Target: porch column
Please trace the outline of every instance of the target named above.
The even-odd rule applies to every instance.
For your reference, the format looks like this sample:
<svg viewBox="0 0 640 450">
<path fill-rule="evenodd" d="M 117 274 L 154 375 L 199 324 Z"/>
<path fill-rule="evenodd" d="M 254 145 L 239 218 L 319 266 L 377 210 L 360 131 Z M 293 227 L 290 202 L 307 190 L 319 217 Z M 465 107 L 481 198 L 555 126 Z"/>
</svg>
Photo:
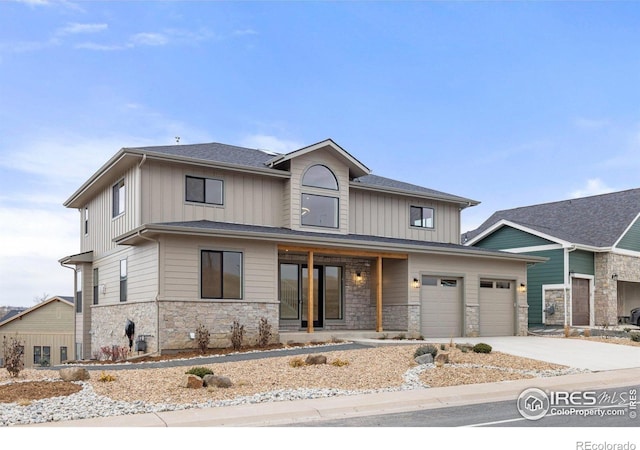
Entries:
<svg viewBox="0 0 640 450">
<path fill-rule="evenodd" d="M 308 288 L 308 298 L 307 313 L 308 311 L 307 324 L 308 322 L 307 331 L 309 333 L 314 333 L 313 322 L 314 298 L 314 255 L 313 251 L 309 251 L 308 254 L 307 268 Z"/>
<path fill-rule="evenodd" d="M 376 299 L 377 317 L 376 332 L 383 332 L 382 319 L 382 257 L 378 255 L 377 260 L 377 280 Z"/>
</svg>

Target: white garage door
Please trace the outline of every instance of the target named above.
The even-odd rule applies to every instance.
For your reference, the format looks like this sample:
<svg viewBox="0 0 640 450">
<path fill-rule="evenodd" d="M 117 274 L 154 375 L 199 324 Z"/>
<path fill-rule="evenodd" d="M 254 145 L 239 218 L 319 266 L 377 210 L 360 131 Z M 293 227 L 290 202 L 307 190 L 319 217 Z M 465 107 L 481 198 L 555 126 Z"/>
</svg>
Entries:
<svg viewBox="0 0 640 450">
<path fill-rule="evenodd" d="M 447 278 L 431 276 L 422 276 L 421 299 L 421 334 L 426 337 L 442 337 L 449 338 L 462 336 L 462 280 L 455 278 Z"/>
<path fill-rule="evenodd" d="M 482 279 L 480 283 L 479 307 L 480 311 L 480 336 L 510 336 L 515 334 L 515 283 L 511 281 L 491 280 Z"/>
</svg>

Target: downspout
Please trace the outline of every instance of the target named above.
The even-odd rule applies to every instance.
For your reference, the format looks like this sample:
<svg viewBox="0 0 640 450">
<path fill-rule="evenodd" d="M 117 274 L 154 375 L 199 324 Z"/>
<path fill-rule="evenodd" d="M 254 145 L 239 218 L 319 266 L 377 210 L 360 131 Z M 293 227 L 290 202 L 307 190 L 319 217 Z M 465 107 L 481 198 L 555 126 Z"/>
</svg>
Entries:
<svg viewBox="0 0 640 450">
<path fill-rule="evenodd" d="M 569 276 L 570 271 L 569 264 L 569 253 L 570 253 L 576 250 L 576 245 L 565 248 L 565 261 L 564 268 L 565 266 L 564 275 L 565 284 L 564 295 L 564 326 L 567 326 L 569 322 L 568 317 L 568 303 L 567 292 L 571 290 L 571 286 Z"/>
<path fill-rule="evenodd" d="M 156 305 L 156 328 L 157 332 L 156 343 L 156 353 L 160 354 L 160 310 L 159 305 L 160 283 L 160 243 L 159 239 L 155 239 L 143 236 L 140 230 L 137 232 L 137 236 L 142 239 L 153 242 L 157 243 L 157 258 L 158 262 L 157 279 L 157 290 L 154 301 Z"/>
<path fill-rule="evenodd" d="M 77 350 L 77 337 L 76 333 L 77 329 L 77 304 L 76 306 L 77 298 L 77 267 L 74 267 L 66 265 L 62 262 L 60 262 L 60 265 L 65 268 L 72 270 L 74 273 L 73 277 L 74 281 L 74 289 L 73 293 L 74 303 L 74 323 L 73 336 L 74 350 L 73 348 L 74 359 L 76 360 L 78 359 Z"/>
</svg>

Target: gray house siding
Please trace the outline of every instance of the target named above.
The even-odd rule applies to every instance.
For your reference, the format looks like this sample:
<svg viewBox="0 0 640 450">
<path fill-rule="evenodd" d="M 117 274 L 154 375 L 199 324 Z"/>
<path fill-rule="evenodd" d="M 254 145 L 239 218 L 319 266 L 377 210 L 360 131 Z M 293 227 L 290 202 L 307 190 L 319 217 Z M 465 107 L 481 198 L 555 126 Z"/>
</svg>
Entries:
<svg viewBox="0 0 640 450">
<path fill-rule="evenodd" d="M 625 234 L 620 241 L 617 247 L 627 250 L 638 251 L 640 252 L 640 219 L 637 219 L 635 222 Z"/>
</svg>

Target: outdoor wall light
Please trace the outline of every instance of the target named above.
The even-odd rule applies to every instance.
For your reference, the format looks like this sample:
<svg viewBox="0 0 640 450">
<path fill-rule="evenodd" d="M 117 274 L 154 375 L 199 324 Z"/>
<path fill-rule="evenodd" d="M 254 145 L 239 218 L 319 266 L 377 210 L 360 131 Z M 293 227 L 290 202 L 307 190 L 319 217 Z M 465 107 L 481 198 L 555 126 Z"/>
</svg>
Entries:
<svg viewBox="0 0 640 450">
<path fill-rule="evenodd" d="M 616 281 L 618 280 L 618 276 L 615 272 L 612 276 L 612 280 Z"/>
<path fill-rule="evenodd" d="M 356 282 L 360 283 L 361 281 L 362 283 L 362 274 L 359 270 L 357 273 L 356 271 L 355 278 Z"/>
<path fill-rule="evenodd" d="M 526 285 L 524 283 L 520 283 L 520 285 L 518 289 L 520 293 L 525 293 L 526 291 Z"/>
<path fill-rule="evenodd" d="M 419 286 L 419 280 L 417 278 L 413 278 L 412 285 L 414 288 L 418 288 Z"/>
</svg>

